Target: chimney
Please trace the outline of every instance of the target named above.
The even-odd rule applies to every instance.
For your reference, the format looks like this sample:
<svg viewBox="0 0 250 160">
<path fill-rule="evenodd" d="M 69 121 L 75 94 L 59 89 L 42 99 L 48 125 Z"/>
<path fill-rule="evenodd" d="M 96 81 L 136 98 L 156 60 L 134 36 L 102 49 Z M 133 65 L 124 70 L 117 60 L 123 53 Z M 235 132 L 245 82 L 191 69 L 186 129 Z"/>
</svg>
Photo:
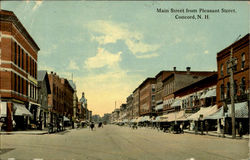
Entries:
<svg viewBox="0 0 250 160">
<path fill-rule="evenodd" d="M 186 67 L 187 73 L 188 74 L 190 74 L 191 67 Z"/>
<path fill-rule="evenodd" d="M 173 67 L 173 71 L 176 71 L 176 67 Z"/>
</svg>

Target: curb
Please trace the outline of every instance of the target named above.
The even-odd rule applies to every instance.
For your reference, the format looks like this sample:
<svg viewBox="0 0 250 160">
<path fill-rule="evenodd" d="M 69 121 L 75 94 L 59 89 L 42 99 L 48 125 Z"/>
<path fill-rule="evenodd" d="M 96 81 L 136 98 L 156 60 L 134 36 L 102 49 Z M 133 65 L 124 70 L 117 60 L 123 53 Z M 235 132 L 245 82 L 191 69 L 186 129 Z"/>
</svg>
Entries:
<svg viewBox="0 0 250 160">
<path fill-rule="evenodd" d="M 213 136 L 217 137 L 226 138 L 232 139 L 232 136 L 228 135 L 224 135 L 224 137 L 221 137 L 223 136 L 215 133 L 213 134 L 214 133 L 210 134 L 212 133 L 205 134 L 205 132 L 203 135 Z M 241 138 L 237 136 L 236 135 L 236 139 L 244 139 L 249 140 L 249 137 L 243 136 Z M 187 131 L 184 130 L 184 133 L 193 134 L 195 134 L 195 132 Z M 202 135 L 199 133 L 197 133 L 197 135 Z"/>
</svg>

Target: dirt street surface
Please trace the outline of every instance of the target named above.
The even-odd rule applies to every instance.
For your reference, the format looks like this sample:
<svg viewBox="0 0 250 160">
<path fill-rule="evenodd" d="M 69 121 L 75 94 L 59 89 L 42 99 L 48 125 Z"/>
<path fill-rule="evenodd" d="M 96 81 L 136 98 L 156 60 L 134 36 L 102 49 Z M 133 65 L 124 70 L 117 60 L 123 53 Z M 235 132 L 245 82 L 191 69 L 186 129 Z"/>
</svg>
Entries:
<svg viewBox="0 0 250 160">
<path fill-rule="evenodd" d="M 0 159 L 3 160 L 243 160 L 247 160 L 249 156 L 248 140 L 239 139 L 235 140 L 226 138 L 222 138 L 210 136 L 205 136 L 189 134 L 170 134 L 148 128 L 140 128 L 134 130 L 128 127 L 123 127 L 112 125 L 107 125 L 102 128 L 96 128 L 93 132 L 88 128 L 70 130 L 62 133 L 39 135 L 24 135 L 20 134 L 14 135 L 1 135 Z"/>
</svg>

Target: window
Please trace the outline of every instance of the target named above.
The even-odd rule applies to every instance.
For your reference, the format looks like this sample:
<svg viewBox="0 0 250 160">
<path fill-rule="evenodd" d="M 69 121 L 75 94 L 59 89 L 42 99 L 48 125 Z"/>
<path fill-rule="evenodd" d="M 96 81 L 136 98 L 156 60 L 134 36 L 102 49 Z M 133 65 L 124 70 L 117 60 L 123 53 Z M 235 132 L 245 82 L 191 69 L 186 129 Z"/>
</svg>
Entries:
<svg viewBox="0 0 250 160">
<path fill-rule="evenodd" d="M 223 100 L 224 98 L 224 87 L 223 83 L 220 87 L 220 99 Z"/>
<path fill-rule="evenodd" d="M 26 96 L 28 96 L 28 81 L 26 81 Z"/>
<path fill-rule="evenodd" d="M 28 74 L 28 54 L 26 52 L 26 71 Z"/>
<path fill-rule="evenodd" d="M 227 74 L 230 74 L 230 63 L 231 62 L 227 61 Z"/>
<path fill-rule="evenodd" d="M 31 76 L 32 74 L 31 75 L 32 71 L 32 60 L 30 56 L 29 62 L 30 66 L 29 67 L 29 72 Z"/>
<path fill-rule="evenodd" d="M 18 93 L 20 93 L 20 76 L 18 76 Z"/>
<path fill-rule="evenodd" d="M 237 59 L 235 59 L 233 67 L 233 71 L 237 71 Z"/>
<path fill-rule="evenodd" d="M 242 61 L 241 66 L 242 70 L 245 66 L 245 53 L 242 53 L 241 58 Z"/>
<path fill-rule="evenodd" d="M 228 81 L 227 86 L 227 98 L 230 98 L 230 83 Z"/>
<path fill-rule="evenodd" d="M 155 95 L 152 95 L 152 101 L 156 100 L 155 99 Z"/>
<path fill-rule="evenodd" d="M 15 73 L 14 74 L 14 91 L 17 91 L 17 77 Z"/>
<path fill-rule="evenodd" d="M 234 82 L 234 95 L 237 95 L 238 88 L 236 79 Z"/>
<path fill-rule="evenodd" d="M 24 56 L 24 50 L 22 48 L 22 69 L 24 69 L 24 58 L 25 54 Z"/>
<path fill-rule="evenodd" d="M 17 64 L 17 43 L 15 41 L 14 46 L 14 63 Z"/>
<path fill-rule="evenodd" d="M 20 68 L 20 46 L 18 44 L 18 65 Z"/>
<path fill-rule="evenodd" d="M 245 93 L 246 89 L 246 83 L 245 78 L 244 76 L 241 80 L 240 90 L 241 94 L 241 95 Z"/>
<path fill-rule="evenodd" d="M 220 67 L 220 72 L 222 78 L 224 76 L 223 71 L 223 65 L 222 63 Z"/>
</svg>

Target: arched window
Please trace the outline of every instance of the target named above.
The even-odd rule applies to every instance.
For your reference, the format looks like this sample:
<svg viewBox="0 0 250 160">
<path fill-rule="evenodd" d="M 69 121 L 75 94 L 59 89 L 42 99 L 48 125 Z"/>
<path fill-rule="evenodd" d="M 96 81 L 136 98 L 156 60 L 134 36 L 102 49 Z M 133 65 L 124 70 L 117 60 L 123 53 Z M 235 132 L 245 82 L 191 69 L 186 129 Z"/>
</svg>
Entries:
<svg viewBox="0 0 250 160">
<path fill-rule="evenodd" d="M 241 58 L 242 63 L 241 64 L 241 65 L 242 70 L 245 66 L 245 53 L 242 53 Z"/>
<path fill-rule="evenodd" d="M 224 76 L 223 71 L 223 65 L 222 63 L 220 67 L 220 72 L 222 78 Z"/>
</svg>

